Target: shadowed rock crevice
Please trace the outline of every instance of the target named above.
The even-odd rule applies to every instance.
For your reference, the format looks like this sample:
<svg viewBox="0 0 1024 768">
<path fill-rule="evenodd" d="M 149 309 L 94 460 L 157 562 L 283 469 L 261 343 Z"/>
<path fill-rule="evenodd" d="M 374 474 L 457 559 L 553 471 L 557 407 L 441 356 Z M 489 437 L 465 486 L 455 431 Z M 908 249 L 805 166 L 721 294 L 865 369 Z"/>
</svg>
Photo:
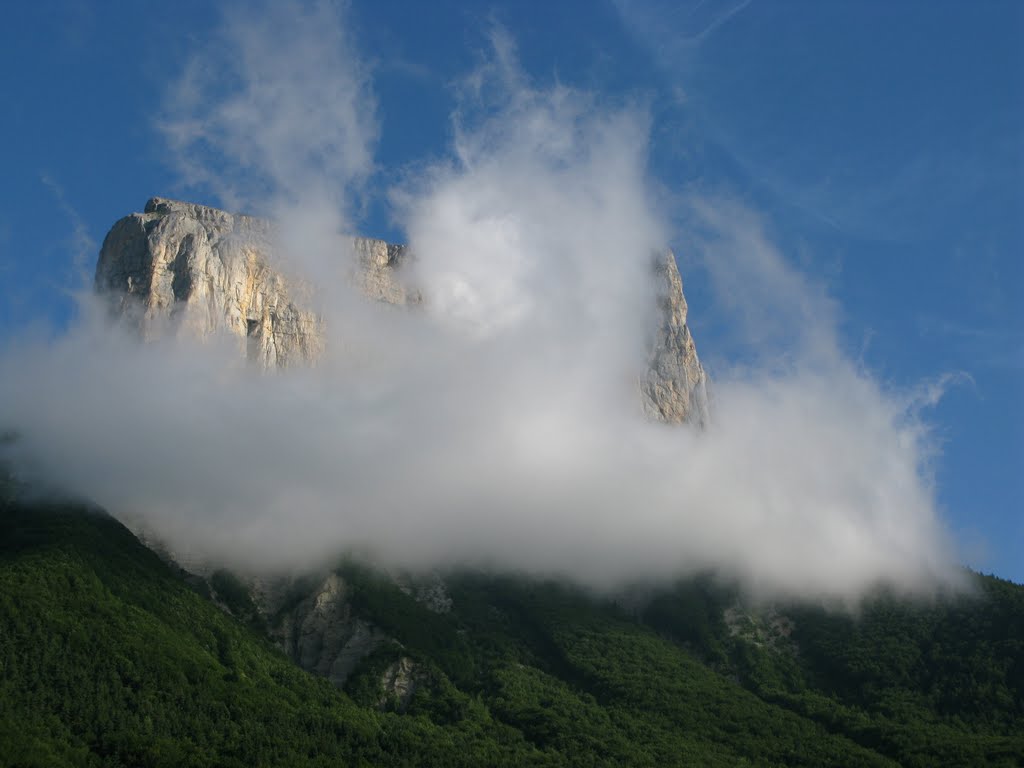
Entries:
<svg viewBox="0 0 1024 768">
<path fill-rule="evenodd" d="M 188 235 L 182 239 L 178 249 L 178 253 L 170 267 L 172 274 L 171 288 L 175 301 L 187 301 L 192 289 L 192 273 L 188 267 L 189 254 L 194 250 L 194 236 Z"/>
</svg>

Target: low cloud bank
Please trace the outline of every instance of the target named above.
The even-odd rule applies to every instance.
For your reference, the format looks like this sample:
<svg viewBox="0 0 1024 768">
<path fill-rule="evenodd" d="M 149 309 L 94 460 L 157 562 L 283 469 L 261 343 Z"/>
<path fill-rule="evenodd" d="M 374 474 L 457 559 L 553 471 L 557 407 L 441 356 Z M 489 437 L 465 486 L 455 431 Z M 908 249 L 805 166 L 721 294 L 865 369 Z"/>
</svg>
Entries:
<svg viewBox="0 0 1024 768">
<path fill-rule="evenodd" d="M 936 511 L 929 462 L 935 448 L 913 401 L 887 390 L 843 355 L 832 303 L 773 250 L 751 212 L 722 201 L 690 200 L 695 237 L 723 301 L 732 302 L 743 327 L 768 334 L 765 363 L 716 376 L 712 424 L 705 431 L 644 421 L 637 386 L 655 313 L 649 255 L 671 239 L 647 169 L 648 115 L 641 106 L 607 103 L 564 86 L 537 88 L 519 68 L 511 41 L 496 32 L 492 54 L 464 84 L 451 152 L 408 173 L 390 197 L 416 257 L 410 279 L 429 299 L 420 311 L 365 304 L 350 291 L 331 289 L 318 296 L 329 322 L 328 358 L 316 368 L 260 376 L 244 365 L 230 340 L 165 339 L 145 345 L 110 323 L 83 293 L 81 322 L 57 341 L 15 343 L 0 355 L 0 424 L 22 436 L 10 449 L 25 470 L 92 498 L 118 515 L 137 517 L 180 549 L 249 566 L 272 568 L 307 564 L 349 548 L 403 568 L 479 565 L 569 577 L 601 588 L 712 569 L 760 594 L 853 600 L 879 583 L 921 594 L 956 582 L 953 553 Z M 169 102 L 172 144 L 190 157 L 182 176 L 214 185 L 228 199 L 254 172 L 260 180 L 257 205 L 281 221 L 282 251 L 297 258 L 322 285 L 336 285 L 347 267 L 336 244 L 370 171 L 375 121 L 367 76 L 354 54 L 337 55 L 345 31 L 332 6 L 303 4 L 273 21 L 227 18 L 219 42 L 233 63 L 234 78 L 197 86 L 192 65 Z M 198 140 L 209 153 L 198 168 L 187 149 Z"/>
</svg>

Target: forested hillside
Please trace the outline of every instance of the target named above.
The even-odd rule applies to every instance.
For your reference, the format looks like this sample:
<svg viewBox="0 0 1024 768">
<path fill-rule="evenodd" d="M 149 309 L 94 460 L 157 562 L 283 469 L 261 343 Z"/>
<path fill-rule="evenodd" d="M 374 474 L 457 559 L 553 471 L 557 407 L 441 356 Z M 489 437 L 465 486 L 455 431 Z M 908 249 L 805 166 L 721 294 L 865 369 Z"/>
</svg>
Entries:
<svg viewBox="0 0 1024 768">
<path fill-rule="evenodd" d="M 568 586 L 508 576 L 452 574 L 445 577 L 454 610 L 435 614 L 381 574 L 345 560 L 338 569 L 351 591 L 353 609 L 392 638 L 364 660 L 342 690 L 297 668 L 266 636 L 257 616 L 233 617 L 197 590 L 103 512 L 61 502 L 19 502 L 8 498 L 0 515 L 0 763 L 13 766 L 284 765 L 788 765 L 1020 765 L 1024 760 L 1024 588 L 989 577 L 977 577 L 978 594 L 916 606 L 880 595 L 856 618 L 804 605 L 747 608 L 733 591 L 708 579 L 690 580 L 673 588 L 611 601 Z M 398 661 L 407 675 L 407 695 L 399 700 L 381 686 Z"/>
</svg>

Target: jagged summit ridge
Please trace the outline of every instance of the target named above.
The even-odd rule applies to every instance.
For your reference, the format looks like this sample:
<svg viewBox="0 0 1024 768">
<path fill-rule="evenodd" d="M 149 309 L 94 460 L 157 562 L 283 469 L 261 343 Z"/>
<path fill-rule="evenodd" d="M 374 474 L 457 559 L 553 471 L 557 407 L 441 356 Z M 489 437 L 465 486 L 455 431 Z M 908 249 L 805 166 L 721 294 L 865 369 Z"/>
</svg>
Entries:
<svg viewBox="0 0 1024 768">
<path fill-rule="evenodd" d="M 272 267 L 272 223 L 268 220 L 192 203 L 156 197 L 149 200 L 142 213 L 134 213 L 116 222 L 104 240 L 96 267 L 95 288 L 109 301 L 114 311 L 136 326 L 143 338 L 154 338 L 169 331 L 205 336 L 224 329 L 238 338 L 242 351 L 250 360 L 269 368 L 314 362 L 324 351 L 323 319 L 311 309 L 309 288 Z M 660 322 L 649 349 L 649 368 L 638 383 L 646 416 L 663 422 L 705 424 L 708 420 L 707 380 L 687 323 L 687 306 L 674 256 L 668 251 L 656 260 Z M 350 241 L 355 258 L 349 277 L 368 299 L 399 305 L 418 304 L 422 297 L 397 277 L 409 253 L 404 246 L 358 236 Z"/>
</svg>

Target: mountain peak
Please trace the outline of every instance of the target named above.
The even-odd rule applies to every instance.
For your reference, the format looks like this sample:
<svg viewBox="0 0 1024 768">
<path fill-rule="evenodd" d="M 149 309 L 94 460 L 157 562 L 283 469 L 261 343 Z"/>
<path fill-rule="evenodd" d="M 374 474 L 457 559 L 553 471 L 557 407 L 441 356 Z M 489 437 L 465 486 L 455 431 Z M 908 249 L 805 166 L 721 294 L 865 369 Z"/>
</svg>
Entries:
<svg viewBox="0 0 1024 768">
<path fill-rule="evenodd" d="M 189 202 L 153 196 L 142 211 L 118 220 L 105 238 L 96 269 L 95 285 L 117 314 L 126 317 L 147 340 L 169 331 L 205 336 L 225 330 L 239 339 L 240 353 L 264 367 L 277 368 L 316 362 L 325 349 L 323 318 L 310 309 L 308 286 L 287 277 L 274 266 L 271 221 Z M 659 321 L 648 351 L 648 370 L 638 379 L 643 411 L 648 417 L 662 422 L 705 425 L 708 420 L 707 380 L 687 324 L 687 306 L 673 253 L 665 250 L 655 261 Z M 409 255 L 407 247 L 378 240 L 358 237 L 351 239 L 354 261 L 349 277 L 367 299 L 398 305 L 415 305 L 426 299 L 399 279 L 399 272 Z"/>
</svg>

